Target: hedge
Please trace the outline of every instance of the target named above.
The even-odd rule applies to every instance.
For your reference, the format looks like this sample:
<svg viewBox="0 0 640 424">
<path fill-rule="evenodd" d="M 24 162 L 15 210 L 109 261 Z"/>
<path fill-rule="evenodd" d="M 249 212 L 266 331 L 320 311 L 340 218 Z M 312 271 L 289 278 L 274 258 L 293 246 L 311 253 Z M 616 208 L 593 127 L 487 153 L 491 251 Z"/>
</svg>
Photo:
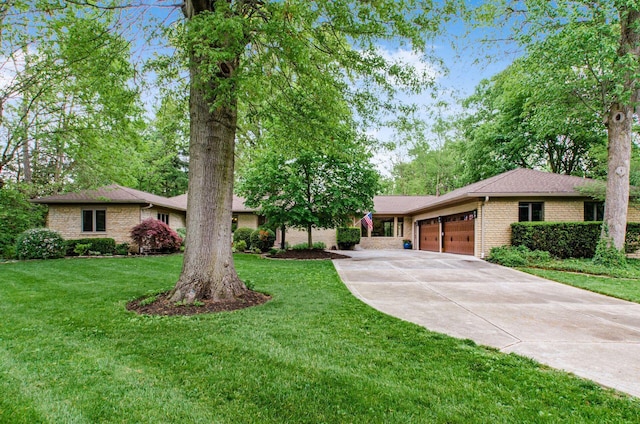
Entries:
<svg viewBox="0 0 640 424">
<path fill-rule="evenodd" d="M 342 227 L 337 229 L 336 238 L 339 249 L 344 250 L 348 250 L 353 248 L 356 244 L 360 243 L 361 236 L 361 232 L 360 228 L 356 227 Z"/>
<path fill-rule="evenodd" d="M 511 224 L 512 233 L 511 240 L 512 246 L 525 246 L 531 250 L 539 250 L 546 251 L 559 258 L 592 258 L 595 253 L 597 243 L 601 233 L 602 222 L 523 222 Z M 640 223 L 627 223 L 627 243 L 624 250 L 628 253 L 634 252 L 640 248 Z"/>
<path fill-rule="evenodd" d="M 66 240 L 66 256 L 77 256 L 77 253 L 73 252 L 77 244 L 90 244 L 89 251 L 98 252 L 102 254 L 113 254 L 116 248 L 116 244 L 114 238 L 85 238 L 83 239 L 72 239 Z"/>
</svg>

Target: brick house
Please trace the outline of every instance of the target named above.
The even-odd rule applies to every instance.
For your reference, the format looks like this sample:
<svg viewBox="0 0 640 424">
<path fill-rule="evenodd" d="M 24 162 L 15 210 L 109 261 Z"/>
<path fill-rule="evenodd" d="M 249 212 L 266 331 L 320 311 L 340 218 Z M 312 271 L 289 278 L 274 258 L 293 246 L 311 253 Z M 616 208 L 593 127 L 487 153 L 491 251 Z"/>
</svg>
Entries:
<svg viewBox="0 0 640 424">
<path fill-rule="evenodd" d="M 374 196 L 373 230 L 363 225 L 360 247 L 365 249 L 402 248 L 404 239 L 412 240 L 414 249 L 463 254 L 485 257 L 491 248 L 511 243 L 511 223 L 522 221 L 602 221 L 603 204 L 580 193 L 576 188 L 593 182 L 593 180 L 526 169 L 515 169 L 440 196 Z M 130 229 L 143 220 L 150 217 L 162 220 L 174 229 L 185 227 L 187 204 L 187 194 L 168 198 L 116 185 L 112 185 L 95 190 L 45 197 L 33 201 L 49 205 L 48 227 L 57 231 L 65 238 L 112 237 L 117 243 L 128 242 Z M 255 228 L 265 223 L 265 218 L 255 210 L 245 206 L 242 198 L 234 195 L 232 209 L 234 228 L 242 227 Z M 313 230 L 313 242 L 324 242 L 328 248 L 336 245 L 336 230 Z M 307 242 L 306 231 L 287 229 L 286 240 L 290 245 Z M 628 222 L 640 222 L 640 211 L 629 207 Z M 357 216 L 352 224 L 361 226 Z M 278 243 L 282 234 L 277 234 Z"/>
<path fill-rule="evenodd" d="M 47 227 L 60 233 L 64 239 L 97 238 L 107 237 L 115 239 L 116 243 L 130 242 L 130 230 L 142 221 L 148 218 L 154 218 L 164 222 L 174 229 L 185 227 L 186 208 L 171 199 L 118 185 L 110 185 L 98 189 L 50 196 L 36 199 L 32 202 L 48 205 Z"/>
<path fill-rule="evenodd" d="M 549 173 L 527 169 L 515 169 L 461 188 L 429 200 L 422 205 L 406 212 L 412 217 L 414 229 L 414 248 L 422 250 L 463 254 L 485 257 L 491 248 L 511 244 L 511 223 L 526 221 L 570 222 L 601 221 L 603 217 L 604 205 L 579 192 L 577 188 L 593 183 L 590 179 Z M 640 211 L 630 206 L 628 214 L 628 222 L 640 222 Z"/>
</svg>

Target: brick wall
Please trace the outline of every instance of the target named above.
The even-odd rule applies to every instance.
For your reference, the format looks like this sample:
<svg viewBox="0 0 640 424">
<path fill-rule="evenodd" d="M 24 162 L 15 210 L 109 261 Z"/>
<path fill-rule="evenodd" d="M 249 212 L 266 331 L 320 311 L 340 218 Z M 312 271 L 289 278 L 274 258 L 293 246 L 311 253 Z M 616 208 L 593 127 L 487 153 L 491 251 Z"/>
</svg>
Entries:
<svg viewBox="0 0 640 424">
<path fill-rule="evenodd" d="M 238 219 L 237 228 L 245 228 L 258 229 L 258 216 L 254 214 L 248 213 L 237 213 Z"/>
<path fill-rule="evenodd" d="M 411 217 L 396 216 L 394 219 L 394 237 L 376 237 L 362 236 L 359 246 L 364 249 L 403 249 L 403 239 L 413 240 L 413 222 Z M 399 220 L 404 220 L 403 229 L 403 235 L 396 235 Z M 376 215 L 373 217 L 385 217 L 380 215 Z M 413 242 L 415 248 L 416 241 Z"/>
<path fill-rule="evenodd" d="M 336 238 L 336 229 L 326 229 L 322 230 L 316 229 L 312 229 L 312 243 L 321 242 L 325 243 L 327 249 L 337 245 Z M 285 242 L 291 246 L 303 243 L 307 243 L 308 239 L 308 236 L 306 231 L 294 229 L 287 229 L 285 238 Z"/>
<path fill-rule="evenodd" d="M 158 214 L 169 214 L 169 226 L 175 230 L 179 228 L 186 228 L 186 212 L 182 212 L 158 207 L 154 207 L 149 209 L 141 208 L 141 221 L 149 218 L 158 219 Z"/>
<path fill-rule="evenodd" d="M 58 232 L 66 239 L 93 238 L 112 238 L 118 243 L 130 242 L 129 233 L 132 227 L 140 222 L 141 212 L 139 205 L 49 205 L 49 209 L 47 219 L 47 227 Z M 89 210 L 87 209 L 102 210 L 106 210 L 106 232 L 82 232 L 82 210 Z"/>
</svg>

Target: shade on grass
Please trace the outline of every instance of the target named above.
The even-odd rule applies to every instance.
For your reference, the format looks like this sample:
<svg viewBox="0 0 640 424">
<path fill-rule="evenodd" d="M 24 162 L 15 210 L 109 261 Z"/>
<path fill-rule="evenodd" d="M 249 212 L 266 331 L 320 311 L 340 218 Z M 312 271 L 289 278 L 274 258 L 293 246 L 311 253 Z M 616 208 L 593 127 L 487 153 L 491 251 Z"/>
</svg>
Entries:
<svg viewBox="0 0 640 424">
<path fill-rule="evenodd" d="M 377 312 L 351 296 L 338 277 L 330 262 L 273 261 L 239 254 L 235 262 L 241 277 L 274 297 L 265 305 L 236 312 L 186 317 L 141 317 L 125 310 L 127 300 L 171 288 L 180 273 L 181 256 L 134 258 L 42 261 L 0 265 L 0 422 L 15 423 L 172 422 L 233 423 L 303 423 L 548 422 L 640 422 L 640 402 L 537 364 L 532 361 L 440 335 Z"/>
</svg>

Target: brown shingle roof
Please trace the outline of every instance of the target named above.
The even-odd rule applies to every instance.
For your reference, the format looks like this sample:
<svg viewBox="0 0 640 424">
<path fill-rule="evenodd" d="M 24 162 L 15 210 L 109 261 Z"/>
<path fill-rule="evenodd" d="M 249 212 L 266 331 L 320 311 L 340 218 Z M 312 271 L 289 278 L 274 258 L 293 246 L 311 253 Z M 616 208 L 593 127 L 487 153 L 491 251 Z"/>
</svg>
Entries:
<svg viewBox="0 0 640 424">
<path fill-rule="evenodd" d="M 375 214 L 404 214 L 408 211 L 417 207 L 432 199 L 437 199 L 433 196 L 414 196 L 392 195 L 386 195 L 382 196 L 375 196 L 373 200 L 374 202 L 374 208 Z"/>
<path fill-rule="evenodd" d="M 176 210 L 185 211 L 186 208 L 170 199 L 165 197 L 113 184 L 93 190 L 86 190 L 74 193 L 69 193 L 50 196 L 34 199 L 33 203 L 52 204 L 76 204 L 83 203 L 102 204 L 106 203 L 117 204 L 151 204 Z"/>
<path fill-rule="evenodd" d="M 410 211 L 414 213 L 437 206 L 455 202 L 465 198 L 478 197 L 511 197 L 558 196 L 577 197 L 584 196 L 574 189 L 594 182 L 594 180 L 586 178 L 556 174 L 528 169 L 518 168 L 469 185 L 428 201 L 421 206 Z"/>
<path fill-rule="evenodd" d="M 232 212 L 254 212 L 257 210 L 250 208 L 246 207 L 244 203 L 245 199 L 234 194 L 232 202 Z M 181 195 L 169 198 L 174 202 L 182 206 L 186 211 L 187 205 L 187 193 Z"/>
</svg>

